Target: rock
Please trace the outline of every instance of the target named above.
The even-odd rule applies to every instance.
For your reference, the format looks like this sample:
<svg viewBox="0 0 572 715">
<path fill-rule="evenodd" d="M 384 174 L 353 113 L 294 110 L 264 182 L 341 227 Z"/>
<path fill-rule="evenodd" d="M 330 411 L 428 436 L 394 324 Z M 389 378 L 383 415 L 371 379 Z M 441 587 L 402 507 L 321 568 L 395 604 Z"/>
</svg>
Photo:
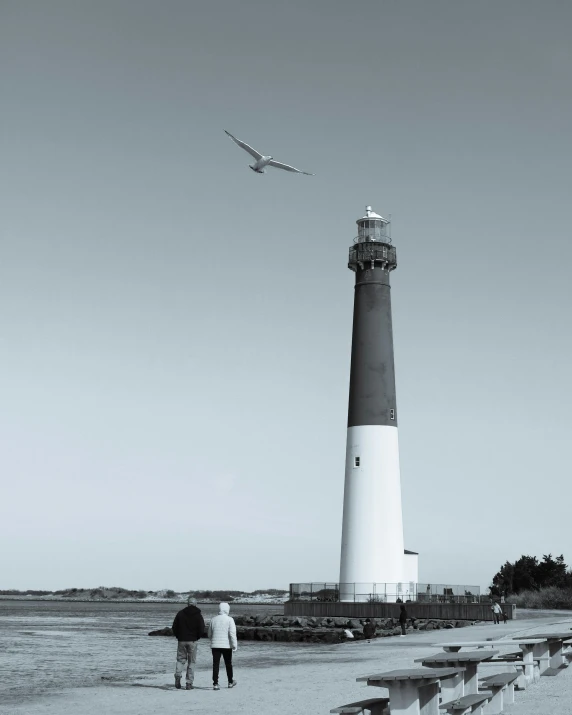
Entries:
<svg viewBox="0 0 572 715">
<path fill-rule="evenodd" d="M 448 624 L 445 624 L 445 628 L 448 629 L 453 629 L 454 627 L 454 625 L 450 623 L 446 623 Z"/>
<path fill-rule="evenodd" d="M 328 630 L 324 632 L 323 637 L 320 641 L 327 643 L 334 643 L 341 642 L 344 638 L 344 631 L 341 629 L 337 630 Z"/>
<path fill-rule="evenodd" d="M 460 628 L 465 627 L 470 625 L 470 622 L 466 621 L 456 621 L 455 626 L 456 628 Z"/>
<path fill-rule="evenodd" d="M 251 627 L 237 626 L 237 636 L 239 640 L 253 640 L 258 641 L 326 643 L 336 643 L 343 642 L 346 638 L 343 629 L 327 628 L 285 628 L 279 625 L 274 625 L 271 627 Z"/>
<path fill-rule="evenodd" d="M 308 619 L 304 617 L 295 617 L 292 621 L 291 625 L 294 627 L 307 628 L 308 626 Z"/>
<path fill-rule="evenodd" d="M 284 628 L 279 631 L 274 631 L 274 637 L 275 641 L 280 642 L 300 642 L 302 639 L 303 629 Z"/>
<path fill-rule="evenodd" d="M 351 629 L 361 628 L 363 624 L 362 623 L 359 619 L 353 619 L 353 618 L 348 620 L 348 627 Z M 365 623 L 365 618 L 364 621 Z"/>
<path fill-rule="evenodd" d="M 355 640 L 363 640 L 364 638 L 363 628 L 353 628 L 355 629 L 351 629 L 351 632 Z"/>
<path fill-rule="evenodd" d="M 149 636 L 172 636 L 174 635 L 172 629 L 173 628 L 167 627 L 165 628 L 153 631 L 148 633 Z"/>
<path fill-rule="evenodd" d="M 339 617 L 335 617 L 331 619 L 334 623 L 334 626 L 340 628 L 344 628 L 344 629 L 348 627 L 348 620 L 347 618 Z"/>
<path fill-rule="evenodd" d="M 431 631 L 435 629 L 433 623 L 428 623 L 425 625 L 425 629 L 420 626 L 420 630 L 426 630 Z"/>
<path fill-rule="evenodd" d="M 255 628 L 250 627 L 239 626 L 237 629 L 237 640 L 254 640 L 254 636 Z"/>
<path fill-rule="evenodd" d="M 282 631 L 274 631 L 268 628 L 254 628 L 254 640 L 259 641 L 271 641 L 276 640 L 276 634 Z"/>
</svg>

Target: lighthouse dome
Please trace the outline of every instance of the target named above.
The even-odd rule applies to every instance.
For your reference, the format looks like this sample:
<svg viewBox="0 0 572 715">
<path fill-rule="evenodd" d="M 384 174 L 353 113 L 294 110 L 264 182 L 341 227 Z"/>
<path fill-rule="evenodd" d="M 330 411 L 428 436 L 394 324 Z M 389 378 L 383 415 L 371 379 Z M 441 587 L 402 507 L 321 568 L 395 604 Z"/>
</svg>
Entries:
<svg viewBox="0 0 572 715">
<path fill-rule="evenodd" d="M 380 215 L 373 211 L 371 206 L 366 206 L 366 214 L 361 218 L 356 221 L 358 228 L 358 242 L 367 242 L 371 241 L 390 242 L 388 227 L 389 221 Z"/>
</svg>

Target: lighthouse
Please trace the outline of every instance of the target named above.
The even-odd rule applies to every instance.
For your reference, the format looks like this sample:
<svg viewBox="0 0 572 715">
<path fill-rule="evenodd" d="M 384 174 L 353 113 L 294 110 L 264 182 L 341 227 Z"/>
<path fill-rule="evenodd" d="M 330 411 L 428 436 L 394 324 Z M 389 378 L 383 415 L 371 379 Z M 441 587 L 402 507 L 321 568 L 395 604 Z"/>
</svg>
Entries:
<svg viewBox="0 0 572 715">
<path fill-rule="evenodd" d="M 340 600 L 360 600 L 356 595 L 380 592 L 385 583 L 386 600 L 394 600 L 402 593 L 409 592 L 417 580 L 417 555 L 404 549 L 398 437 L 398 415 L 396 398 L 390 284 L 390 274 L 396 267 L 396 251 L 391 242 L 389 221 L 367 206 L 365 215 L 357 220 L 358 234 L 349 250 L 348 268 L 355 273 L 355 285 L 344 492 L 340 579 Z"/>
</svg>

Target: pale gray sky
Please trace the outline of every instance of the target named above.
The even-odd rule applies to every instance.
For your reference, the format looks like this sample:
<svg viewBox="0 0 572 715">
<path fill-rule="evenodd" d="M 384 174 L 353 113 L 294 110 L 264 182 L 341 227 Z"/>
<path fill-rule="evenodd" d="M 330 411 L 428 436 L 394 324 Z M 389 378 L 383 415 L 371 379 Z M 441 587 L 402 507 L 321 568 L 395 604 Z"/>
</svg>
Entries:
<svg viewBox="0 0 572 715">
<path fill-rule="evenodd" d="M 0 477 L 1 589 L 113 585 L 142 588 L 284 587 L 291 581 L 338 579 L 353 291 L 346 255 L 366 203 L 392 218 L 399 265 L 392 282 L 406 548 L 420 552 L 420 580 L 487 585 L 501 563 L 524 554 L 572 553 L 569 525 L 572 332 L 570 328 L 570 204 L 572 87 L 571 4 L 558 1 L 362 1 L 168 0 L 4 0 L 0 5 L 1 168 L 0 173 Z M 225 129 L 285 162 L 316 172 L 315 178 L 275 171 L 259 177 L 247 168 L 249 157 L 224 136 Z"/>
</svg>

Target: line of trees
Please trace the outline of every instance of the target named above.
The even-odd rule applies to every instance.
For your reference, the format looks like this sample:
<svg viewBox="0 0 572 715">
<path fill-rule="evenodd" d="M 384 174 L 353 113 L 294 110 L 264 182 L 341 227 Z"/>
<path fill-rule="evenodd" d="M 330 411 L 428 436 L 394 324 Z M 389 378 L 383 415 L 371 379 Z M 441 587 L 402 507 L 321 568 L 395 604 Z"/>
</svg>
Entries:
<svg viewBox="0 0 572 715">
<path fill-rule="evenodd" d="M 513 563 L 507 561 L 494 576 L 490 588 L 491 594 L 495 596 L 519 594 L 525 591 L 539 591 L 546 588 L 553 587 L 572 590 L 572 572 L 564 560 L 563 554 L 554 558 L 548 553 L 540 562 L 536 557 L 524 555 Z"/>
</svg>

